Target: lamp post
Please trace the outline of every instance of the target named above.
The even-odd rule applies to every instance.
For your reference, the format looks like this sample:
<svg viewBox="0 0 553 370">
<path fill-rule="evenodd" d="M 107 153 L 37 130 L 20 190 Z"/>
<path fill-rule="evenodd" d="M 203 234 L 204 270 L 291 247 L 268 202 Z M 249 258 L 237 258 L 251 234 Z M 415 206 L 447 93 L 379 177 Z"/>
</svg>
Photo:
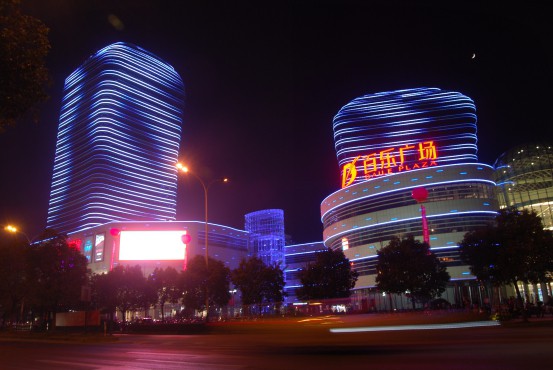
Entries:
<svg viewBox="0 0 553 370">
<path fill-rule="evenodd" d="M 32 242 L 30 238 L 29 238 L 27 234 L 21 231 L 16 227 L 12 225 L 6 225 L 4 228 L 4 230 L 10 233 L 16 234 L 17 233 L 24 235 L 27 240 L 28 244 L 31 244 Z"/>
<path fill-rule="evenodd" d="M 205 256 L 206 272 L 208 271 L 208 260 L 209 256 L 208 247 L 208 193 L 209 189 L 214 183 L 221 182 L 227 183 L 229 178 L 217 179 L 213 180 L 207 184 L 195 173 L 190 171 L 188 167 L 179 162 L 176 165 L 177 170 L 192 175 L 199 181 L 202 186 L 204 193 L 204 214 L 205 218 L 204 227 Z M 206 283 L 206 321 L 207 321 L 209 310 L 209 305 L 208 286 Z"/>
</svg>

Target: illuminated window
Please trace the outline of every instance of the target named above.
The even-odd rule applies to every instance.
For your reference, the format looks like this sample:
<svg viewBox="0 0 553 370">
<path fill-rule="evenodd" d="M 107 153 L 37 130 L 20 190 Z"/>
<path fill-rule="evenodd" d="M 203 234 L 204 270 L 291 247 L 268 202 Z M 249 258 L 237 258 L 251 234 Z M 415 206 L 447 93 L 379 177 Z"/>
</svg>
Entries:
<svg viewBox="0 0 553 370">
<path fill-rule="evenodd" d="M 105 234 L 106 233 L 99 233 L 101 234 L 96 234 L 95 238 L 94 253 L 94 262 L 99 262 L 103 261 L 104 257 Z"/>
<path fill-rule="evenodd" d="M 342 240 L 342 250 L 344 251 L 349 249 L 349 243 L 347 238 L 345 237 L 344 237 L 340 240 Z"/>
</svg>

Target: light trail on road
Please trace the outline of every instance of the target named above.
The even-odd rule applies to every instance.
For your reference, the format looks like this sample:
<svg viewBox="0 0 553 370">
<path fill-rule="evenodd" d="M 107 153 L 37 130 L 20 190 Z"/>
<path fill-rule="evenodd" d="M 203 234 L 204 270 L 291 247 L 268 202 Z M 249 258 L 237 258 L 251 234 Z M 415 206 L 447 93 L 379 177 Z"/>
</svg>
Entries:
<svg viewBox="0 0 553 370">
<path fill-rule="evenodd" d="M 336 328 L 329 329 L 331 333 L 343 333 L 366 332 L 393 331 L 418 330 L 428 330 L 451 329 L 494 326 L 500 326 L 499 322 L 495 321 L 477 321 L 473 322 L 440 324 L 412 325 L 385 326 L 367 327 Z"/>
</svg>

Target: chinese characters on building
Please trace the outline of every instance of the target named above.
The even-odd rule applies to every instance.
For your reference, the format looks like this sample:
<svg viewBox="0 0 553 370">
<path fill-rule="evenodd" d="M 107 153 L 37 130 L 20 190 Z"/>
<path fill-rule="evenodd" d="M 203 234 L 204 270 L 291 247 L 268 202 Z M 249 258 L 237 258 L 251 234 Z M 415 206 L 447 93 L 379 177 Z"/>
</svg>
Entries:
<svg viewBox="0 0 553 370">
<path fill-rule="evenodd" d="M 362 168 L 365 179 L 369 179 L 380 176 L 407 171 L 415 169 L 428 167 L 436 165 L 437 151 L 433 141 L 425 141 L 413 145 L 409 144 L 399 147 L 393 147 L 366 155 L 362 156 L 358 156 L 352 161 L 345 164 L 342 168 L 342 188 L 349 186 L 354 182 L 358 174 L 358 166 Z"/>
</svg>

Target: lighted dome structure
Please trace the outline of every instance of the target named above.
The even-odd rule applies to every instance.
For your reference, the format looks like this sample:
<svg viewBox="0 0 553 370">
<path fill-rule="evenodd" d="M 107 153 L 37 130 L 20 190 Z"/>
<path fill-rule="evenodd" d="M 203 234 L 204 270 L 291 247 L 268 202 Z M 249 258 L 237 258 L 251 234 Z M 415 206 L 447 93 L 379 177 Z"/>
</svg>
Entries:
<svg viewBox="0 0 553 370">
<path fill-rule="evenodd" d="M 410 89 L 364 95 L 353 100 L 340 109 L 334 118 L 333 125 L 336 152 L 342 175 L 342 188 L 375 177 L 407 170 L 437 165 L 473 162 L 477 161 L 476 112 L 474 101 L 459 92 L 446 91 L 436 88 L 416 88 Z"/>
</svg>

